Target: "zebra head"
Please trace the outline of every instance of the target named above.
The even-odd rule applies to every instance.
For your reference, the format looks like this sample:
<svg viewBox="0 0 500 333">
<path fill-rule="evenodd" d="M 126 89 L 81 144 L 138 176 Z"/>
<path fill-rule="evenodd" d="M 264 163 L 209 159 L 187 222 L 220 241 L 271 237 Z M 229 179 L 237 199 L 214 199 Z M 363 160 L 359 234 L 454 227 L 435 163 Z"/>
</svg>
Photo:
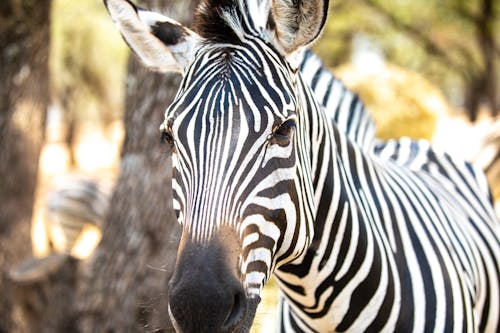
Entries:
<svg viewBox="0 0 500 333">
<path fill-rule="evenodd" d="M 183 230 L 175 271 L 170 283 L 169 296 L 170 316 L 177 330 L 183 332 L 246 332 L 251 325 L 263 286 L 275 269 L 301 258 L 313 239 L 314 195 L 311 174 L 311 137 L 309 129 L 312 121 L 303 110 L 317 105 L 300 79 L 295 59 L 301 51 L 318 37 L 324 24 L 328 5 L 328 0 L 295 1 L 283 0 L 266 1 L 220 0 L 203 0 L 196 11 L 194 31 L 162 15 L 141 9 L 124 0 L 106 0 L 107 8 L 129 46 L 146 65 L 158 71 L 178 71 L 184 76 L 175 100 L 167 110 L 161 129 L 164 140 L 172 147 L 174 171 L 174 207 Z"/>
</svg>

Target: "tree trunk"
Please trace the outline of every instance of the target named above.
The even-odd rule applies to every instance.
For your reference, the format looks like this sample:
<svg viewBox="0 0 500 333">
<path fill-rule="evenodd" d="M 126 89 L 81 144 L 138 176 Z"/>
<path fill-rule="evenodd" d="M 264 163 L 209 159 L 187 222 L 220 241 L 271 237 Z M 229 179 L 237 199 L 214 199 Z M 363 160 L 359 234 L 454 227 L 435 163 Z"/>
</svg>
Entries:
<svg viewBox="0 0 500 333">
<path fill-rule="evenodd" d="M 75 332 L 75 321 L 73 307 L 75 300 L 74 288 L 76 284 L 77 260 L 67 255 L 61 254 L 52 254 L 45 258 L 31 258 L 9 271 L 10 278 L 13 282 L 12 294 L 16 308 L 16 312 L 22 319 L 24 326 L 22 332 L 39 333 L 58 333 Z"/>
<path fill-rule="evenodd" d="M 171 187 L 171 161 L 164 146 L 160 145 L 159 125 L 163 122 L 164 112 L 176 93 L 180 80 L 179 76 L 154 74 L 143 68 L 132 54 L 129 69 L 125 117 L 126 135 L 122 150 L 120 173 L 103 230 L 103 240 L 91 259 L 82 269 L 83 280 L 79 288 L 79 328 L 81 332 L 109 332 L 172 331 L 166 304 L 168 282 L 174 265 L 180 231 L 173 213 Z M 185 23 L 193 11 L 192 1 L 167 1 L 161 1 L 162 7 L 155 1 L 139 1 L 139 6 L 165 11 L 168 7 L 170 15 Z"/>
<path fill-rule="evenodd" d="M 496 116 L 498 111 L 497 96 L 497 73 L 495 64 L 496 54 L 496 41 L 494 33 L 495 21 L 496 19 L 493 0 L 481 0 L 481 11 L 480 16 L 477 22 L 478 40 L 484 61 L 484 88 L 483 93 L 486 104 L 490 109 L 493 116 Z"/>
<path fill-rule="evenodd" d="M 49 95 L 48 70 L 50 0 L 1 0 L 0 5 L 0 139 L 1 146 L 0 156 L 0 332 L 16 332 L 22 329 L 18 320 L 13 317 L 12 286 L 6 275 L 8 269 L 30 255 L 30 223 L 37 177 L 39 153 L 43 139 L 45 118 Z"/>
<path fill-rule="evenodd" d="M 473 22 L 475 25 L 477 43 L 482 65 L 477 71 L 471 66 L 469 72 L 469 77 L 465 78 L 466 83 L 465 92 L 465 105 L 469 118 L 472 122 L 476 121 L 479 115 L 482 106 L 486 106 L 494 117 L 498 115 L 497 88 L 496 53 L 496 40 L 494 30 L 496 17 L 495 13 L 493 0 L 481 0 L 479 5 L 480 9 L 479 13 Z"/>
</svg>

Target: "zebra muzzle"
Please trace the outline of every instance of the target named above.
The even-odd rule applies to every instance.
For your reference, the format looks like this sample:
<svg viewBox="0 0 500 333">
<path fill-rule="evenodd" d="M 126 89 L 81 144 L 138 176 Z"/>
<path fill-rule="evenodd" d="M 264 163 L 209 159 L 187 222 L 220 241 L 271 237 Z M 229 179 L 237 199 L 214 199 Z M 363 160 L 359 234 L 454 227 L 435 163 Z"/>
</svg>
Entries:
<svg viewBox="0 0 500 333">
<path fill-rule="evenodd" d="M 175 271 L 169 286 L 169 313 L 176 330 L 183 333 L 218 332 L 222 333 L 231 332 L 246 332 L 247 323 L 252 321 L 255 309 L 249 309 L 249 303 L 251 308 L 257 307 L 253 302 L 249 302 L 236 268 L 236 260 L 229 258 L 236 251 L 230 251 L 227 245 L 220 241 L 216 240 L 201 244 L 196 244 L 191 241 L 184 241 L 180 249 Z M 252 318 L 247 318 L 248 314 L 252 314 Z"/>
</svg>

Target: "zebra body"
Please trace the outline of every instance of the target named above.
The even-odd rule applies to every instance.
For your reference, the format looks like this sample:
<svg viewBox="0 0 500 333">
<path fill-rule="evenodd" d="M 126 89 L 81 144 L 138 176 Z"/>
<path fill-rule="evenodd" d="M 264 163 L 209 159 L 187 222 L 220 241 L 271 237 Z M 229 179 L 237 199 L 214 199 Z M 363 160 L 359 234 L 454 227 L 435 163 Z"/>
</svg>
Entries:
<svg viewBox="0 0 500 333">
<path fill-rule="evenodd" d="M 318 179 L 318 183 L 326 182 L 321 195 L 332 193 L 329 198 L 319 198 L 317 207 L 315 225 L 319 230 L 305 257 L 297 263 L 285 265 L 275 272 L 283 292 L 280 308 L 281 315 L 280 332 L 324 332 L 337 331 L 360 332 L 498 332 L 499 286 L 499 226 L 488 199 L 487 184 L 482 174 L 467 163 L 452 160 L 449 156 L 435 154 L 425 142 L 413 142 L 407 139 L 395 140 L 377 147 L 374 154 L 364 154 L 337 130 L 331 149 L 334 162 L 327 167 L 331 172 Z"/>
<path fill-rule="evenodd" d="M 302 49 L 317 38 L 325 21 L 329 1 L 290 2 L 284 0 L 264 1 L 203 0 L 196 13 L 194 32 L 169 19 L 135 7 L 124 0 L 107 0 L 108 9 L 127 42 L 146 65 L 161 71 L 178 70 L 184 77 L 175 101 L 168 108 L 161 128 L 163 137 L 172 148 L 174 169 L 174 207 L 183 230 L 175 271 L 169 287 L 169 314 L 178 332 L 247 332 L 251 325 L 263 286 L 272 273 L 276 275 L 282 292 L 280 330 L 286 332 L 382 331 L 447 332 L 498 332 L 499 300 L 499 228 L 482 175 L 468 165 L 437 154 L 423 144 L 403 140 L 374 147 L 369 122 L 359 110 L 347 108 L 358 119 L 354 127 L 336 115 L 321 96 L 320 89 L 312 90 L 314 79 L 304 79 L 296 65 L 303 59 Z"/>
</svg>

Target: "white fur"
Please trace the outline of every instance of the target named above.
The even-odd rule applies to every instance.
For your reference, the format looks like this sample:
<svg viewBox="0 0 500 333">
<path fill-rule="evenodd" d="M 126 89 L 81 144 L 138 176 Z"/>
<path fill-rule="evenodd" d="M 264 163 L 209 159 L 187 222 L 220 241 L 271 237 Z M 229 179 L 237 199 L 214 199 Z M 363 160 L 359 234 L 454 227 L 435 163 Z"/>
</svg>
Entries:
<svg viewBox="0 0 500 333">
<path fill-rule="evenodd" d="M 323 28 L 322 22 L 328 8 L 325 8 L 323 0 L 307 1 L 302 2 L 299 8 L 294 7 L 292 0 L 274 0 L 272 4 L 272 9 L 273 15 L 276 25 L 275 35 L 278 42 L 287 55 L 289 55 L 310 45 L 317 39 Z"/>
<path fill-rule="evenodd" d="M 110 15 L 120 31 L 123 37 L 138 57 L 148 68 L 160 72 L 183 72 L 189 64 L 193 61 L 194 55 L 199 45 L 200 37 L 195 33 L 174 20 L 155 12 L 140 10 L 136 11 L 130 3 L 124 0 L 108 0 L 106 4 Z M 176 45 L 166 45 L 151 33 L 151 27 L 159 22 L 166 22 L 184 28 L 187 36 Z"/>
</svg>

